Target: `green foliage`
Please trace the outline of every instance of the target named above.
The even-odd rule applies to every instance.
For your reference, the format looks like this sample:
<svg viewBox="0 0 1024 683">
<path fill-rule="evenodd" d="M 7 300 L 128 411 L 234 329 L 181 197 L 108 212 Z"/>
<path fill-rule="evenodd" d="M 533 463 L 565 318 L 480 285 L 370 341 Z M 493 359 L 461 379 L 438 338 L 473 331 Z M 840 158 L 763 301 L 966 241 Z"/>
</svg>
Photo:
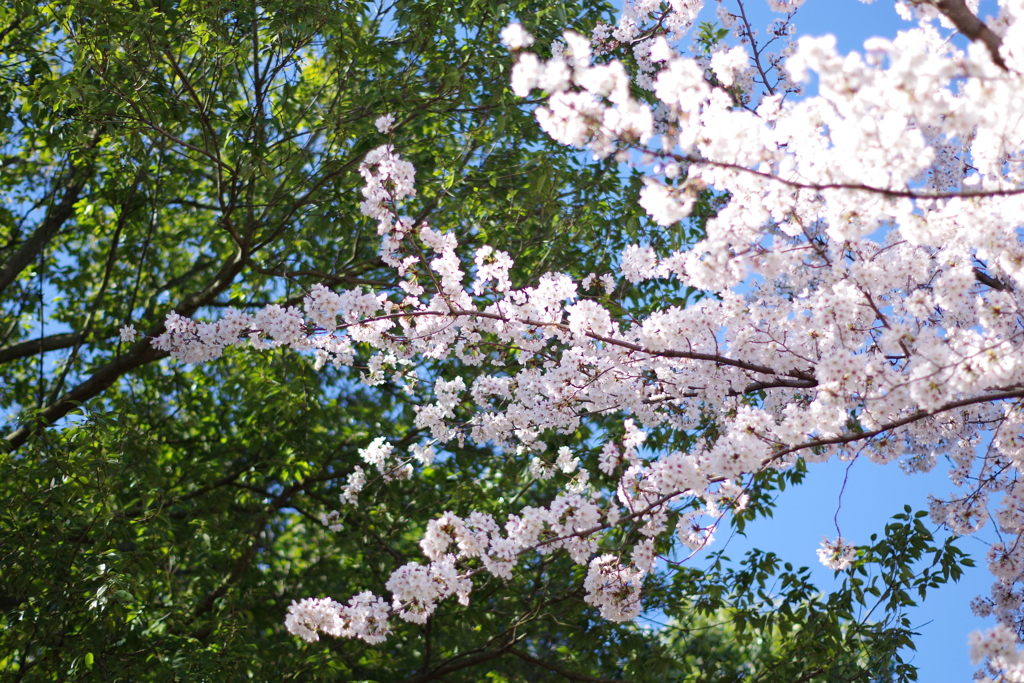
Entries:
<svg viewBox="0 0 1024 683">
<path fill-rule="evenodd" d="M 512 16 L 530 17 L 540 37 L 553 38 L 558 27 L 546 3 L 405 3 L 393 7 L 349 2 L 205 3 L 110 3 L 105 1 L 23 7 L 5 33 L 3 54 L 13 73 L 0 90 L 9 125 L 3 139 L 0 185 L 6 199 L 0 232 L 0 408 L 9 412 L 7 442 L 16 448 L 43 422 L 55 423 L 78 402 L 95 399 L 127 372 L 161 357 L 146 346 L 121 344 L 116 331 L 127 322 L 155 336 L 169 310 L 188 315 L 215 307 L 298 301 L 314 282 L 336 287 L 389 284 L 393 276 L 377 258 L 376 224 L 359 214 L 360 162 L 368 150 L 391 141 L 417 166 L 418 197 L 408 211 L 432 225 L 503 245 L 520 263 L 523 282 L 558 263 L 599 270 L 608 266 L 605 228 L 620 203 L 618 181 L 608 164 L 591 164 L 547 139 L 507 86 L 509 57 L 497 34 Z M 560 11 L 584 29 L 609 9 L 596 2 L 563 4 Z M 398 117 L 393 136 L 378 134 L 373 121 L 387 112 Z"/>
<path fill-rule="evenodd" d="M 710 54 L 713 48 L 724 40 L 729 35 L 729 30 L 718 26 L 712 22 L 701 22 L 698 26 L 698 30 L 696 40 L 696 44 L 703 54 Z"/>
<path fill-rule="evenodd" d="M 932 589 L 959 578 L 963 567 L 974 565 L 949 539 L 939 545 L 921 521 L 928 513 L 907 508 L 886 526 L 884 537 L 872 536 L 872 545 L 860 549 L 858 559 L 839 588 L 823 596 L 811 582 L 807 567 L 795 568 L 774 554 L 752 550 L 736 565 L 720 554 L 707 571 L 683 569 L 657 594 L 670 621 L 663 634 L 672 654 L 673 680 L 692 682 L 717 681 L 917 681 L 916 669 L 903 658 L 913 647 L 913 631 L 909 610 Z"/>
</svg>

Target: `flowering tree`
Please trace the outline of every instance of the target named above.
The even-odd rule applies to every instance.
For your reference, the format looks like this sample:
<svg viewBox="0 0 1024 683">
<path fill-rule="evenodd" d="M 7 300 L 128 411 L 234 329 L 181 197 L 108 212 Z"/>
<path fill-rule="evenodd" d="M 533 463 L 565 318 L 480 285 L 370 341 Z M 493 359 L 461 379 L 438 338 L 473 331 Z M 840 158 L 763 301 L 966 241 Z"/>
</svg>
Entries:
<svg viewBox="0 0 1024 683">
<path fill-rule="evenodd" d="M 357 170 L 367 151 L 388 139 L 373 123 L 390 112 L 405 156 L 417 163 L 421 210 L 436 226 L 473 224 L 476 240 L 495 239 L 517 255 L 517 277 L 527 279 L 569 262 L 601 267 L 607 217 L 620 211 L 620 190 L 613 163 L 591 164 L 547 137 L 496 65 L 508 58 L 498 34 L 512 13 L 535 16 L 534 34 L 554 39 L 567 19 L 586 27 L 612 14 L 601 2 L 561 3 L 561 18 L 543 2 L 505 3 L 500 10 L 474 0 L 406 3 L 273 2 L 177 3 L 19 3 L 14 11 L 0 10 L 3 206 L 0 210 L 0 390 L 6 446 L 0 457 L 0 674 L 25 681 L 169 679 L 202 680 L 280 677 L 283 660 L 292 678 L 400 680 L 442 667 L 451 681 L 453 657 L 515 627 L 518 647 L 547 662 L 549 651 L 531 644 L 566 642 L 578 626 L 578 606 L 559 589 L 516 601 L 515 610 L 487 609 L 480 589 L 473 608 L 392 639 L 386 658 L 359 640 L 314 647 L 286 634 L 282 619 L 293 596 L 381 591 L 393 565 L 420 553 L 414 541 L 443 499 L 473 498 L 476 507 L 507 493 L 498 487 L 446 486 L 447 466 L 391 487 L 346 516 L 340 533 L 318 522 L 383 421 L 395 446 L 418 440 L 410 397 L 388 385 L 363 387 L 332 367 L 316 374 L 304 357 L 237 353 L 197 368 L 171 362 L 148 342 L 124 343 L 117 330 L 128 322 L 150 337 L 161 334 L 166 313 L 214 315 L 225 308 L 300 301 L 313 282 L 330 287 L 393 283 L 394 274 L 377 256 L 376 223 L 352 210 L 363 181 Z M 601 657 L 614 662 L 659 648 L 655 641 L 626 627 L 602 633 Z M 458 468 L 483 480 L 492 453 L 468 446 L 457 453 Z M 510 654 L 503 665 L 510 679 L 535 680 L 536 666 Z M 491 658 L 458 659 L 465 680 L 480 680 Z M 564 567 L 555 560 L 521 575 L 524 584 Z M 575 670 L 610 670 L 601 661 Z"/>
<path fill-rule="evenodd" d="M 513 260 L 495 243 L 464 253 L 457 230 L 438 231 L 402 207 L 416 194 L 415 169 L 392 143 L 379 146 L 362 159 L 363 213 L 377 221 L 381 256 L 401 280 L 395 289 L 333 291 L 313 285 L 299 308 L 272 306 L 201 323 L 172 314 L 153 346 L 187 362 L 209 361 L 240 342 L 261 349 L 285 346 L 314 354 L 317 365 L 349 366 L 369 352 L 362 380 L 371 386 L 389 379 L 414 395 L 427 384 L 435 399 L 416 408 L 415 424 L 430 436 L 397 449 L 385 430 L 361 452 L 366 465 L 350 472 L 338 510 L 324 516 L 328 526 L 369 486 L 416 477 L 453 443 L 491 444 L 525 462 L 536 480 L 558 479 L 561 491 L 545 505 L 463 514 L 438 509 L 420 542 L 424 557 L 392 572 L 385 596 L 364 592 L 343 600 L 311 598 L 294 603 L 286 620 L 290 631 L 312 641 L 321 633 L 382 643 L 398 620 L 425 624 L 442 599 L 468 603 L 481 576 L 510 581 L 525 558 L 562 552 L 585 568 L 585 601 L 607 619 L 623 623 L 642 613 L 644 580 L 660 563 L 709 546 L 723 517 L 744 511 L 754 477 L 809 462 L 858 457 L 924 471 L 947 459 L 963 495 L 930 501 L 930 518 L 963 535 L 993 523 L 1003 537 L 986 558 L 996 583 L 974 608 L 999 620 L 994 632 L 972 636 L 971 657 L 1009 680 L 1024 674 L 1015 646 L 1024 628 L 1024 506 L 1018 470 L 1022 455 L 1024 245 L 1020 241 L 1024 152 L 1024 4 L 1001 1 L 999 15 L 982 23 L 964 1 L 899 2 L 896 9 L 916 26 L 893 40 L 870 39 L 863 54 L 838 55 L 833 37 L 790 39 L 795 2 L 770 2 L 784 16 L 771 30 L 781 49 L 771 55 L 755 40 L 741 6 L 719 5 L 718 18 L 741 42 L 736 47 L 707 38 L 693 55 L 682 49 L 702 2 L 629 2 L 616 25 L 600 24 L 588 37 L 568 29 L 548 53 L 537 53 L 528 27 L 513 22 L 501 35 L 513 56 L 511 87 L 522 98 L 544 93 L 535 119 L 555 141 L 638 169 L 644 178 L 638 205 L 668 231 L 701 207 L 717 206 L 700 240 L 674 252 L 634 243 L 622 252 L 616 270 L 576 278 L 556 271 L 525 287 L 512 282 Z M 623 284 L 666 283 L 706 295 L 685 306 L 622 296 Z M 821 562 L 842 572 L 859 560 L 853 541 L 836 537 L 819 550 Z M 595 417 L 618 420 L 581 443 L 550 447 Z M 677 447 L 644 448 L 648 438 L 675 434 Z M 422 360 L 453 369 L 447 376 L 422 372 Z M 817 75 L 817 93 L 797 96 L 809 73 Z M 962 49 L 948 39 L 957 30 L 976 41 Z M 595 447 L 600 454 L 583 462 L 574 449 Z M 386 134 L 394 120 L 383 116 L 376 124 Z"/>
</svg>

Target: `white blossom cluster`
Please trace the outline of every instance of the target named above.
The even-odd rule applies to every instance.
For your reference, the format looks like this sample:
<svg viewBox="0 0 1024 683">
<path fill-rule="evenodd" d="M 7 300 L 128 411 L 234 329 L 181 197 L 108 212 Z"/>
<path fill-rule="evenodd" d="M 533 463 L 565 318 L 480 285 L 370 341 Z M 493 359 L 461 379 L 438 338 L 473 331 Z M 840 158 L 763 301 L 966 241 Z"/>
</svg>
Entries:
<svg viewBox="0 0 1024 683">
<path fill-rule="evenodd" d="M 587 594 L 584 599 L 588 603 L 598 608 L 602 617 L 617 622 L 629 621 L 639 616 L 642 608 L 640 599 L 642 584 L 645 572 L 640 570 L 621 566 L 616 555 L 606 554 L 592 560 L 584 584 Z"/>
<path fill-rule="evenodd" d="M 414 471 L 410 462 L 397 460 L 394 456 L 394 448 L 383 436 L 375 439 L 366 448 L 360 449 L 359 456 L 368 464 L 376 467 L 386 481 L 397 479 L 409 479 Z M 361 469 L 357 467 L 354 473 L 350 476 L 346 491 L 351 488 L 356 494 L 365 485 L 365 476 Z M 341 496 L 346 497 L 345 492 Z"/>
<path fill-rule="evenodd" d="M 458 595 L 460 603 L 468 604 L 472 585 L 470 579 L 460 574 L 455 565 L 455 556 L 447 555 L 426 566 L 410 563 L 402 566 L 392 574 L 385 586 L 393 594 L 393 607 L 397 616 L 409 622 L 423 624 L 434 611 L 438 601 L 452 594 Z"/>
<path fill-rule="evenodd" d="M 1014 630 L 1002 624 L 998 625 L 984 633 L 977 631 L 971 634 L 968 644 L 972 661 L 976 665 L 985 661 L 985 669 L 996 678 L 982 676 L 975 679 L 981 683 L 1019 683 L 1024 682 L 1024 652 L 1017 649 L 1018 637 Z"/>
<path fill-rule="evenodd" d="M 829 541 L 827 537 L 823 537 L 822 547 L 816 551 L 821 562 L 826 567 L 839 571 L 843 571 L 849 567 L 856 558 L 856 547 L 852 545 L 840 536 L 834 541 Z"/>
<path fill-rule="evenodd" d="M 501 528 L 491 515 L 475 511 L 464 519 L 449 511 L 429 523 L 420 545 L 430 564 L 407 563 L 392 573 L 385 586 L 392 594 L 391 612 L 405 621 L 423 624 L 434 611 L 439 601 L 454 594 L 462 604 L 469 604 L 473 575 L 483 570 L 500 579 L 511 579 L 519 554 L 533 549 L 545 554 L 564 548 L 577 563 L 586 565 L 597 549 L 594 533 L 604 528 L 601 512 L 593 500 L 574 494 L 558 495 L 550 506 L 542 508 L 526 507 L 517 515 L 509 515 L 503 536 Z M 380 642 L 387 633 L 386 622 L 389 610 L 383 600 L 367 592 L 357 596 L 347 609 L 331 599 L 308 599 L 292 605 L 285 623 L 289 631 L 309 641 L 317 641 L 319 632 L 337 636 L 359 637 L 370 642 Z M 624 621 L 634 618 L 640 611 L 640 590 L 643 579 L 654 565 L 653 540 L 647 540 L 634 548 L 631 566 L 612 565 L 605 558 L 592 562 L 586 585 L 588 592 L 587 601 L 596 606 L 609 618 Z M 465 570 L 466 560 L 480 560 L 480 569 Z"/>
<path fill-rule="evenodd" d="M 860 456 L 920 472 L 944 458 L 963 495 L 930 501 L 932 519 L 963 535 L 994 519 L 1004 536 L 988 557 L 997 581 L 992 596 L 975 604 L 1017 634 L 1024 623 L 1024 483 L 1024 171 L 1024 1 L 1003 0 L 992 26 L 1002 38 L 1003 70 L 981 44 L 959 49 L 933 7 L 893 40 L 869 39 L 862 54 L 839 55 L 832 37 L 799 39 L 784 67 L 794 83 L 816 74 L 817 94 L 793 101 L 750 79 L 751 45 L 687 57 L 677 45 L 702 3 L 631 0 L 616 27 L 600 26 L 592 39 L 567 30 L 564 45 L 545 60 L 528 50 L 532 40 L 521 26 L 503 31 L 504 44 L 515 51 L 511 83 L 517 95 L 544 94 L 538 124 L 560 143 L 637 163 L 647 176 L 638 202 L 657 224 L 670 226 L 686 218 L 702 191 L 726 200 L 699 243 L 667 254 L 636 244 L 622 254 L 620 276 L 633 284 L 656 278 L 714 293 L 687 308 L 667 306 L 645 317 L 621 317 L 588 293 L 597 276 L 578 282 L 565 273 L 547 273 L 533 287 L 512 287 L 509 256 L 490 247 L 462 255 L 454 233 L 443 233 L 399 215 L 402 201 L 414 195 L 414 169 L 389 146 L 376 148 L 359 168 L 366 181 L 362 211 L 380 224 L 382 258 L 403 278 L 398 291 L 371 293 L 313 288 L 301 311 L 271 307 L 252 315 L 234 311 L 216 323 L 200 323 L 171 314 L 154 345 L 189 363 L 212 360 L 233 343 L 314 351 L 319 363 L 353 364 L 356 350 L 370 355 L 367 382 L 374 383 L 418 359 L 456 359 L 484 370 L 469 386 L 462 378 L 434 383 L 435 402 L 419 407 L 415 423 L 440 444 L 465 440 L 494 444 L 529 457 L 534 476 L 562 482 L 566 490 L 547 507 L 513 511 L 503 528 L 487 516 L 441 515 L 423 540 L 429 566 L 404 567 L 391 586 L 397 616 L 416 621 L 448 594 L 467 600 L 475 571 L 508 579 L 521 553 L 563 550 L 588 569 L 587 600 L 609 618 L 627 619 L 639 612 L 642 579 L 655 563 L 652 545 L 674 530 L 680 542 L 696 550 L 710 543 L 718 518 L 744 501 L 743 482 L 766 468 Z M 604 443 L 595 472 L 569 454 L 543 457 L 551 434 L 572 434 L 591 413 L 622 415 L 624 435 Z M 643 434 L 654 428 L 695 431 L 711 417 L 716 438 L 699 439 L 688 452 L 642 454 Z M 355 629 L 344 613 L 315 601 L 289 617 L 289 628 L 301 635 Z M 651 545 L 607 552 L 604 529 L 625 524 L 638 530 Z M 840 537 L 817 551 L 825 565 L 845 570 L 855 557 L 855 547 Z M 1013 664 L 999 633 L 977 652 Z M 369 464 L 388 461 L 382 443 L 363 454 Z M 639 72 L 631 74 L 616 53 L 628 45 Z M 650 90 L 658 104 L 634 98 L 632 84 Z M 604 275 L 606 297 L 617 289 L 614 276 Z M 772 1 L 787 13 L 800 3 Z"/>
<path fill-rule="evenodd" d="M 290 604 L 285 622 L 289 632 L 298 635 L 308 642 L 319 641 L 319 632 L 338 637 L 357 637 L 371 644 L 382 643 L 390 632 L 387 623 L 387 604 L 367 591 L 352 597 L 346 606 L 330 599 L 306 599 Z"/>
</svg>

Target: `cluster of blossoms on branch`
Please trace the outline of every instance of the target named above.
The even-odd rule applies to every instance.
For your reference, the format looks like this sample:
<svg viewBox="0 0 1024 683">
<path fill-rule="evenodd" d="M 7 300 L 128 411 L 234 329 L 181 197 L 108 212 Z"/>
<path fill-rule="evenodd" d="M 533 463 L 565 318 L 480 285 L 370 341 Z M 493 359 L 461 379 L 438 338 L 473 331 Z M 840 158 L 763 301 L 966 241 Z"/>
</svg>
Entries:
<svg viewBox="0 0 1024 683">
<path fill-rule="evenodd" d="M 619 273 L 575 279 L 564 273 L 548 273 L 533 287 L 513 287 L 509 255 L 488 246 L 463 256 L 456 238 L 402 215 L 402 203 L 414 195 L 414 169 L 388 144 L 373 150 L 359 168 L 366 181 L 361 211 L 378 222 L 382 257 L 403 280 L 396 292 L 339 291 L 313 286 L 301 310 L 274 306 L 204 324 L 172 315 L 154 345 L 187 362 L 209 361 L 236 343 L 311 351 L 321 364 L 352 365 L 359 349 L 371 354 L 364 381 L 416 382 L 406 370 L 419 359 L 451 359 L 487 370 L 471 383 L 437 380 L 433 404 L 420 408 L 415 422 L 438 444 L 467 439 L 528 454 L 538 479 L 562 472 L 566 489 L 546 507 L 513 511 L 503 524 L 480 512 L 461 518 L 447 511 L 432 523 L 421 545 L 429 564 L 406 564 L 387 581 L 392 604 L 362 593 L 346 605 L 328 600 L 303 600 L 289 610 L 288 629 L 312 641 L 321 632 L 378 641 L 388 633 L 387 614 L 421 624 L 448 595 L 469 601 L 476 573 L 509 578 L 523 553 L 563 551 L 588 568 L 585 599 L 610 620 L 629 620 L 641 612 L 641 584 L 655 563 L 654 542 L 673 533 L 690 549 L 704 548 L 723 513 L 744 506 L 744 482 L 764 469 L 857 456 L 925 471 L 945 457 L 962 495 L 931 501 L 931 517 L 959 534 L 973 533 L 991 518 L 1004 538 L 989 554 L 994 593 L 975 601 L 976 612 L 996 615 L 1002 629 L 973 643 L 995 668 L 1012 669 L 1016 660 L 997 639 L 1019 639 L 1024 623 L 1024 296 L 1024 1 L 1004 0 L 990 26 L 1002 40 L 1002 68 L 979 43 L 962 50 L 948 40 L 952 28 L 928 2 L 907 2 L 901 11 L 918 24 L 893 40 L 869 39 L 862 54 L 838 55 L 833 37 L 791 39 L 786 21 L 771 30 L 784 46 L 774 58 L 752 49 L 755 35 L 727 10 L 720 13 L 742 43 L 689 57 L 677 48 L 703 4 L 700 0 L 628 1 L 618 26 L 599 26 L 591 38 L 568 30 L 547 59 L 528 50 L 535 41 L 517 24 L 501 34 L 516 59 L 510 82 L 518 95 L 545 94 L 536 120 L 558 142 L 638 165 L 647 175 L 638 202 L 659 226 L 685 220 L 702 191 L 724 199 L 699 243 L 671 254 L 634 244 L 621 255 Z M 668 306 L 640 320 L 616 316 L 603 302 L 615 278 L 673 281 L 711 294 L 689 307 Z M 590 413 L 622 414 L 626 436 L 604 443 L 599 470 L 613 485 L 604 486 L 568 452 L 545 457 L 547 436 L 572 433 Z M 661 427 L 695 435 L 710 417 L 716 426 L 715 438 L 696 438 L 688 451 L 641 455 L 645 431 Z M 427 445 L 417 445 L 407 458 L 377 451 L 363 457 L 385 477 L 411 476 Z M 818 551 L 825 565 L 844 570 L 855 560 L 855 548 L 840 538 Z M 631 547 L 605 547 L 607 529 L 634 527 L 644 539 Z M 817 95 L 786 99 L 812 71 L 817 77 Z M 367 480 L 359 468 L 341 499 L 351 505 Z M 635 63 L 633 74 L 617 55 L 627 50 Z M 774 2 L 784 12 L 800 3 Z"/>
</svg>

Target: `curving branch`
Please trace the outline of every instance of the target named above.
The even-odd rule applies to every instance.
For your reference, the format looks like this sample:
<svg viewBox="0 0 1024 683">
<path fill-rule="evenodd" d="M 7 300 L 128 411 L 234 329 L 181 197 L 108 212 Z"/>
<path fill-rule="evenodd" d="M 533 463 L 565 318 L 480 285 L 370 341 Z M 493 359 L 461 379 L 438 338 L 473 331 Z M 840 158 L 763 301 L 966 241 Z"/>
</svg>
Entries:
<svg viewBox="0 0 1024 683">
<path fill-rule="evenodd" d="M 894 189 L 853 182 L 819 182 L 794 180 L 781 177 L 773 172 L 760 170 L 732 162 L 718 161 L 695 155 L 660 152 L 647 150 L 647 152 L 661 159 L 670 159 L 678 163 L 708 166 L 736 171 L 777 183 L 796 190 L 804 190 L 816 193 L 831 190 L 864 192 L 884 197 L 896 199 L 927 200 L 958 199 L 980 199 L 1015 196 L 1024 194 L 1024 187 L 1017 186 L 1001 188 L 953 191 L 954 192 L 908 189 Z"/>
<path fill-rule="evenodd" d="M 623 679 L 610 679 L 583 674 L 571 671 L 562 667 L 534 657 L 523 651 L 513 647 L 508 647 L 508 653 L 515 656 L 532 665 L 537 667 L 546 669 L 563 677 L 568 680 L 589 683 L 631 683 Z"/>
<path fill-rule="evenodd" d="M 508 651 L 504 648 L 480 651 L 449 662 L 424 673 L 407 678 L 401 683 L 425 683 L 436 680 L 444 680 L 444 676 L 460 670 L 472 667 L 505 656 Z"/>
<path fill-rule="evenodd" d="M 847 444 L 870 439 L 903 426 L 956 409 L 976 404 L 1024 398 L 1024 388 L 1016 388 L 948 402 L 932 409 L 916 411 L 902 418 L 883 424 L 875 430 L 844 434 L 834 437 L 815 439 L 777 451 L 762 463 L 762 467 L 766 467 L 791 453 L 816 447 Z"/>
</svg>

